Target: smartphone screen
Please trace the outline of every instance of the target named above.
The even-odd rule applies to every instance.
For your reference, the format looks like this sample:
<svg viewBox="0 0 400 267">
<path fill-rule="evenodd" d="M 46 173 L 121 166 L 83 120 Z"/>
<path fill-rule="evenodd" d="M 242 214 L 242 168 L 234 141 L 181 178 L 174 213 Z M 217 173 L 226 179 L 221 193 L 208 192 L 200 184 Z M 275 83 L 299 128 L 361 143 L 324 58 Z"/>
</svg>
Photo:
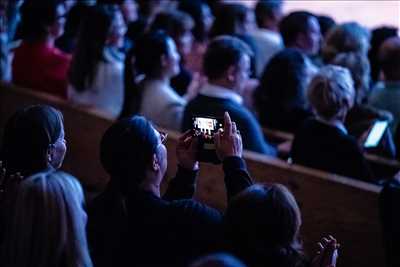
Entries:
<svg viewBox="0 0 400 267">
<path fill-rule="evenodd" d="M 216 118 L 198 117 L 194 117 L 193 120 L 193 128 L 196 136 L 202 136 L 207 140 L 213 140 L 213 135 L 219 130 L 217 129 L 223 128 L 223 125 L 221 121 Z"/>
<path fill-rule="evenodd" d="M 370 131 L 364 144 L 364 147 L 374 147 L 378 145 L 385 131 L 388 126 L 388 122 L 386 121 L 377 121 L 379 122 L 375 122 Z"/>
</svg>

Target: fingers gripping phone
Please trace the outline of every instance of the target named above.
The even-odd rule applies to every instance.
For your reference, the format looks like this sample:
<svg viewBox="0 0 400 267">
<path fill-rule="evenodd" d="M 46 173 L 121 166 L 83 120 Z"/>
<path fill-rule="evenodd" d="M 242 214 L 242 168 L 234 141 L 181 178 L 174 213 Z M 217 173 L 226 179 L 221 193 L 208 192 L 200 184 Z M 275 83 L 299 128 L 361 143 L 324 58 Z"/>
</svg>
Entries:
<svg viewBox="0 0 400 267">
<path fill-rule="evenodd" d="M 388 126 L 388 121 L 378 121 L 374 123 L 374 124 L 371 128 L 364 143 L 364 147 L 367 148 L 376 147 L 379 143 L 382 138 L 383 135 Z"/>
<path fill-rule="evenodd" d="M 222 118 L 209 117 L 203 116 L 193 116 L 192 119 L 192 128 L 194 136 L 198 137 L 199 143 L 197 159 L 203 162 L 209 162 L 217 164 L 221 162 L 220 161 L 217 156 L 215 149 L 214 136 L 220 129 L 223 130 L 224 123 Z"/>
</svg>

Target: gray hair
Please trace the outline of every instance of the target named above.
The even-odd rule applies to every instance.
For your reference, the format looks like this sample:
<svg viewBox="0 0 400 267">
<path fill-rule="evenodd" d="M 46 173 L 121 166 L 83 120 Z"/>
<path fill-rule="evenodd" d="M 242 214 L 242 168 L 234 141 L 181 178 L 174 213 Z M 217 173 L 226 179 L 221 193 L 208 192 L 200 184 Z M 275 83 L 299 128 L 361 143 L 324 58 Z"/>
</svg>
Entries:
<svg viewBox="0 0 400 267">
<path fill-rule="evenodd" d="M 346 111 L 352 107 L 354 103 L 355 93 L 353 81 L 349 70 L 338 66 L 329 65 L 322 67 L 312 80 L 307 91 L 307 97 L 316 114 L 325 119 L 329 120 L 343 115 L 343 111 Z"/>
</svg>

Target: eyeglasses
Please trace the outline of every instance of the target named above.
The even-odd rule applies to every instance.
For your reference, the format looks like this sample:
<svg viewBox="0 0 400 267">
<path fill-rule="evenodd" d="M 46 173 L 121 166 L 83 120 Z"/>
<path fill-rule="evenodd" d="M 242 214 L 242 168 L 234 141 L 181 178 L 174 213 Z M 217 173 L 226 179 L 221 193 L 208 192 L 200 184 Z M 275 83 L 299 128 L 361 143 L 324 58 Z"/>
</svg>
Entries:
<svg viewBox="0 0 400 267">
<path fill-rule="evenodd" d="M 167 140 L 168 134 L 168 133 L 160 131 L 159 132 L 160 136 L 161 144 L 165 144 Z"/>
</svg>

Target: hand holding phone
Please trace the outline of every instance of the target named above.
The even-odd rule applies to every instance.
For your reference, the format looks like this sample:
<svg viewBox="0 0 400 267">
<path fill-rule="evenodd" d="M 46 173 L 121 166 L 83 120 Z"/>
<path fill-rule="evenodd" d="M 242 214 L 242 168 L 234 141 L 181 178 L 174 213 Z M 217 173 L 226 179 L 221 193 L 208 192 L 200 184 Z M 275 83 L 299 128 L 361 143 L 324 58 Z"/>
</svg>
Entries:
<svg viewBox="0 0 400 267">
<path fill-rule="evenodd" d="M 364 147 L 367 148 L 376 147 L 379 143 L 382 138 L 383 135 L 388 126 L 388 122 L 386 121 L 376 121 L 369 131 L 364 143 L 363 144 Z"/>
</svg>

